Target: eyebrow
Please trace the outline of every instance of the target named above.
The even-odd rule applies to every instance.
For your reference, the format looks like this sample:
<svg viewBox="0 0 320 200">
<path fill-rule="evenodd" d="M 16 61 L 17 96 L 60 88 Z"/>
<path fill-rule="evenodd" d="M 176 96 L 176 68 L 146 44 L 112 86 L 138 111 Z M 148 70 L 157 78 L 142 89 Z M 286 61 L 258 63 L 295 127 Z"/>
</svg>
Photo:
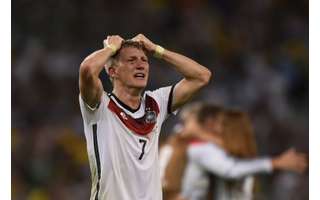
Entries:
<svg viewBox="0 0 320 200">
<path fill-rule="evenodd" d="M 134 55 L 133 56 L 129 56 L 128 59 L 135 58 L 135 59 L 139 57 Z M 148 60 L 148 57 L 146 56 L 141 56 L 140 58 L 147 60 Z"/>
</svg>

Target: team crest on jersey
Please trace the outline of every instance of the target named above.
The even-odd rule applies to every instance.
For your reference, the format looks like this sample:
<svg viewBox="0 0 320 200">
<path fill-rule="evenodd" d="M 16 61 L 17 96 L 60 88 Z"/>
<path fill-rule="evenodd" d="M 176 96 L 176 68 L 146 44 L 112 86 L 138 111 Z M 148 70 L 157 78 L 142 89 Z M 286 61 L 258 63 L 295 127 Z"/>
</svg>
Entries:
<svg viewBox="0 0 320 200">
<path fill-rule="evenodd" d="M 120 113 L 120 114 L 123 119 L 128 120 L 128 119 L 125 113 L 123 112 Z"/>
<path fill-rule="evenodd" d="M 155 123 L 156 121 L 156 116 L 157 118 L 156 113 L 157 112 L 148 110 L 146 111 L 146 115 L 145 119 L 146 123 Z"/>
<path fill-rule="evenodd" d="M 158 114 L 160 112 L 158 104 L 155 99 L 148 95 L 145 95 L 145 101 L 144 99 L 145 105 L 145 109 L 144 114 L 142 117 L 138 118 L 134 118 L 130 115 L 124 112 L 122 108 L 118 106 L 116 102 L 118 100 L 114 98 L 113 99 L 111 93 L 110 96 L 110 100 L 108 104 L 108 108 L 120 119 L 125 126 L 135 133 L 141 135 L 146 135 L 152 132 L 156 124 Z"/>
</svg>

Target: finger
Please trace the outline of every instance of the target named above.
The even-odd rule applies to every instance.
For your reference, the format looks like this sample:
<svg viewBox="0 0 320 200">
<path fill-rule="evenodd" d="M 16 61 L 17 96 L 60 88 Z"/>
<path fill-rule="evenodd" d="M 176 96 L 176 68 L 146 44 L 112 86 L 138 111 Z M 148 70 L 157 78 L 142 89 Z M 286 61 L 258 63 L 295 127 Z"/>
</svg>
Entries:
<svg viewBox="0 0 320 200">
<path fill-rule="evenodd" d="M 108 39 L 104 39 L 106 40 L 103 40 L 103 44 L 104 48 L 108 45 Z"/>
<path fill-rule="evenodd" d="M 117 35 L 116 38 L 122 40 L 124 39 L 120 36 L 118 35 Z"/>
<path fill-rule="evenodd" d="M 301 157 L 295 157 L 292 161 L 293 163 L 298 164 L 302 164 L 307 163 L 307 160 L 305 158 Z"/>
<path fill-rule="evenodd" d="M 307 166 L 302 164 L 303 165 L 299 165 L 298 167 L 298 171 L 301 173 L 303 173 L 306 169 Z"/>
<path fill-rule="evenodd" d="M 300 161 L 307 162 L 307 157 L 304 155 L 298 155 L 296 156 L 298 160 L 299 158 Z"/>
<path fill-rule="evenodd" d="M 296 170 L 301 172 L 305 171 L 305 170 L 307 167 L 308 166 L 304 163 L 299 163 L 301 164 L 297 164 L 295 167 Z"/>
<path fill-rule="evenodd" d="M 302 173 L 305 169 L 305 166 L 302 164 L 296 164 L 298 165 L 293 165 L 291 168 L 291 170 L 298 173 Z"/>
<path fill-rule="evenodd" d="M 138 34 L 137 37 L 138 39 L 142 40 L 144 38 L 142 34 Z"/>
<path fill-rule="evenodd" d="M 304 169 L 297 169 L 294 171 L 300 174 L 302 174 L 304 171 Z"/>
<path fill-rule="evenodd" d="M 299 152 L 295 153 L 300 157 L 308 158 L 306 157 L 308 156 L 304 153 L 297 153 Z"/>
<path fill-rule="evenodd" d="M 113 36 L 108 36 L 107 39 L 107 43 L 109 43 L 111 41 L 112 37 Z"/>
<path fill-rule="evenodd" d="M 301 159 L 301 161 L 299 162 L 302 166 L 303 165 L 307 166 L 308 164 L 307 160 L 305 159 Z"/>
<path fill-rule="evenodd" d="M 303 171 L 307 168 L 307 164 L 305 163 L 301 163 L 299 167 L 301 167 L 299 168 L 303 170 Z"/>
<path fill-rule="evenodd" d="M 131 39 L 134 41 L 140 40 L 140 37 L 137 35 Z"/>
<path fill-rule="evenodd" d="M 135 38 L 135 41 L 138 42 L 143 42 L 143 40 L 142 39 L 138 37 L 139 38 Z"/>
</svg>

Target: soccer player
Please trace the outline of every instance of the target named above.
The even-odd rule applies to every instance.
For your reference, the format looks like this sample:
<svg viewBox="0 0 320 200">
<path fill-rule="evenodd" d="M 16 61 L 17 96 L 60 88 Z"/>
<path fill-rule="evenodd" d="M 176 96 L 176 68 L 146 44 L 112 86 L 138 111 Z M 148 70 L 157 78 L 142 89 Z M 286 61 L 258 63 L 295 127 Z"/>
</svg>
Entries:
<svg viewBox="0 0 320 200">
<path fill-rule="evenodd" d="M 223 144 L 216 145 L 214 143 L 201 140 L 193 141 L 189 146 L 187 151 L 188 159 L 188 163 L 185 170 L 182 189 L 182 195 L 185 199 L 194 200 L 204 199 L 208 193 L 209 185 L 208 172 L 219 177 L 220 183 L 214 194 L 215 198 L 220 200 L 229 199 L 248 200 L 253 198 L 252 193 L 252 179 L 242 179 L 258 173 L 270 173 L 275 170 L 286 170 L 301 173 L 306 169 L 307 163 L 305 154 L 299 153 L 292 149 L 272 158 L 262 158 L 256 157 L 256 149 L 255 142 L 253 138 L 253 131 L 251 123 L 248 117 L 245 113 L 237 111 L 224 111 L 220 108 L 212 105 L 204 105 L 199 111 L 196 119 L 192 117 L 186 120 L 187 131 L 197 132 L 199 134 L 211 132 L 217 137 L 222 138 Z M 240 180 L 244 181 L 239 191 L 237 187 L 229 188 L 224 184 L 226 180 Z M 236 181 L 232 184 L 237 186 Z"/>
<path fill-rule="evenodd" d="M 104 41 L 104 48 L 94 52 L 84 59 L 80 66 L 79 81 L 80 92 L 79 99 L 87 144 L 87 148 L 92 177 L 91 200 L 161 200 L 162 196 L 158 155 L 158 142 L 161 126 L 170 113 L 175 111 L 189 100 L 198 90 L 206 85 L 210 79 L 212 73 L 206 68 L 189 58 L 166 49 L 153 43 L 143 35 L 139 34 L 131 40 L 125 40 L 117 35 L 108 36 Z M 175 70 L 181 73 L 184 77 L 181 81 L 174 85 L 163 87 L 153 91 L 144 91 L 149 77 L 149 65 L 148 56 L 149 52 L 172 65 Z M 107 94 L 103 89 L 99 75 L 105 68 L 113 85 L 113 91 Z"/>
</svg>

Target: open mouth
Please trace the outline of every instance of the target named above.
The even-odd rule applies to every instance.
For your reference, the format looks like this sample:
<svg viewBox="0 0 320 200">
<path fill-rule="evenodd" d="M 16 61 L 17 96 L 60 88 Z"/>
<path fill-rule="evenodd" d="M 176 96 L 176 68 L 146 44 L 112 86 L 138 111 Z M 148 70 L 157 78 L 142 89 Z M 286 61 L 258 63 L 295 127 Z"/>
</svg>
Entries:
<svg viewBox="0 0 320 200">
<path fill-rule="evenodd" d="M 138 79 L 144 79 L 145 78 L 145 74 L 143 73 L 138 73 L 134 74 L 134 77 Z"/>
</svg>

